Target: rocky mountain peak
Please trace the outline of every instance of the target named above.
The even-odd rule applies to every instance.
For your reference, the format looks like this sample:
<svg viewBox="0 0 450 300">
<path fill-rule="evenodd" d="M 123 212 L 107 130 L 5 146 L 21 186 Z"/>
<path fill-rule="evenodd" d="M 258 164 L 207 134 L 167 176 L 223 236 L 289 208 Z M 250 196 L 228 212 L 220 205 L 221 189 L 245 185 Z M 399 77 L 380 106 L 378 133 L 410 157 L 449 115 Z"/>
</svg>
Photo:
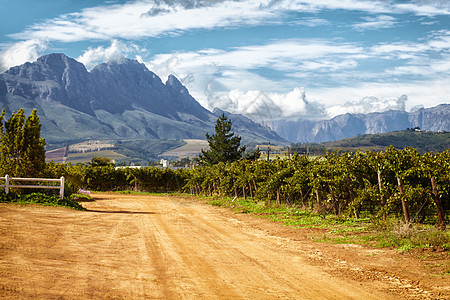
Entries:
<svg viewBox="0 0 450 300">
<path fill-rule="evenodd" d="M 50 80 L 61 83 L 67 79 L 67 75 L 71 73 L 88 73 L 84 65 L 73 59 L 68 57 L 64 54 L 60 53 L 52 53 L 38 58 L 36 62 L 30 63 L 28 62 L 20 66 L 12 67 L 4 73 L 36 81 L 41 81 Z"/>
<path fill-rule="evenodd" d="M 173 74 L 169 75 L 167 80 L 166 82 L 166 86 L 170 87 L 183 93 L 183 91 L 187 91 L 186 87 L 173 75 L 171 75 Z"/>
</svg>

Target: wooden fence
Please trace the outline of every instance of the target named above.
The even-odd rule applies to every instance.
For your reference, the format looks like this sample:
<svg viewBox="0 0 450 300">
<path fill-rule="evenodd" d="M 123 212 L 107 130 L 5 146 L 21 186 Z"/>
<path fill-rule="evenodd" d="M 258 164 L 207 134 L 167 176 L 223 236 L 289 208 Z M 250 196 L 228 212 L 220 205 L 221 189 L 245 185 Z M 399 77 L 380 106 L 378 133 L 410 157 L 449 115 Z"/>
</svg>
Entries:
<svg viewBox="0 0 450 300">
<path fill-rule="evenodd" d="M 32 188 L 53 189 L 59 189 L 60 191 L 60 198 L 63 199 L 64 195 L 64 176 L 59 179 L 32 178 L 20 178 L 10 177 L 6 174 L 5 177 L 0 177 L 0 180 L 4 180 L 5 184 L 4 185 L 0 185 L 0 188 L 5 188 L 5 193 L 8 194 L 10 188 Z M 11 181 L 30 182 L 58 182 L 61 184 L 57 185 L 50 185 L 46 186 L 42 185 L 23 185 L 11 184 Z"/>
</svg>

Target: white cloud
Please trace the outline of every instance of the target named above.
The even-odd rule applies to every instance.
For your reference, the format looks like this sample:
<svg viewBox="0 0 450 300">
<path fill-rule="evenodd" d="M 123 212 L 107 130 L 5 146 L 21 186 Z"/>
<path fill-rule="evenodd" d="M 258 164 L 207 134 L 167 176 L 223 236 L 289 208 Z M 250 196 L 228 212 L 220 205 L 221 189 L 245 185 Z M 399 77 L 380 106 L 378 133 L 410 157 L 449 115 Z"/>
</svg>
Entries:
<svg viewBox="0 0 450 300">
<path fill-rule="evenodd" d="M 330 117 L 333 117 L 338 115 L 347 113 L 358 114 L 364 114 L 376 112 L 382 112 L 390 110 L 399 110 L 404 111 L 406 106 L 405 105 L 408 99 L 407 95 L 403 95 L 395 99 L 380 99 L 376 97 L 372 96 L 368 96 L 356 101 L 354 100 L 345 102 L 344 104 L 334 105 L 327 107 L 327 112 Z"/>
<path fill-rule="evenodd" d="M 400 57 L 404 55 L 411 55 L 426 54 L 427 51 L 432 51 L 438 53 L 449 52 L 450 48 L 450 30 L 440 30 L 433 32 L 428 36 L 416 42 L 400 42 L 388 44 L 389 43 L 383 43 L 373 46 L 369 49 L 372 54 L 391 58 L 396 57 Z M 422 60 L 422 57 L 419 58 Z"/>
<path fill-rule="evenodd" d="M 346 103 L 355 103 L 356 99 L 364 99 L 368 97 L 374 97 L 383 101 L 392 101 L 392 95 L 406 95 L 408 99 L 405 103 L 405 110 L 411 110 L 414 106 L 422 105 L 425 107 L 432 107 L 442 103 L 450 103 L 450 81 L 446 78 L 423 81 L 418 83 L 412 82 L 408 83 L 402 82 L 380 83 L 374 82 L 363 83 L 350 86 L 343 86 L 331 88 L 308 89 L 308 98 L 327 105 L 327 107 L 335 106 L 345 108 Z M 329 111 L 330 116 L 343 111 L 334 111 Z M 371 106 L 381 108 L 384 106 L 381 105 L 377 106 Z M 332 105 L 328 102 L 332 99 Z"/>
<path fill-rule="evenodd" d="M 263 45 L 237 47 L 227 52 L 223 50 L 213 49 L 208 49 L 196 52 L 184 52 L 156 55 L 149 61 L 145 62 L 148 68 L 164 79 L 170 74 L 177 76 L 188 88 L 191 93 L 202 105 L 211 110 L 216 107 L 246 114 L 254 114 L 251 107 L 247 112 L 248 100 L 257 98 L 252 91 L 261 91 L 262 95 L 276 100 L 277 105 L 289 108 L 289 114 L 293 112 L 301 114 L 302 109 L 297 107 L 301 102 L 295 104 L 290 100 L 282 100 L 286 96 L 277 96 L 276 92 L 290 90 L 294 86 L 299 86 L 297 81 L 302 75 L 296 74 L 299 70 L 306 71 L 334 72 L 351 69 L 357 66 L 357 62 L 350 57 L 359 55 L 364 51 L 361 47 L 350 44 L 333 44 L 327 41 L 314 39 L 312 40 L 295 40 L 277 41 Z M 257 72 L 262 68 L 272 69 L 290 75 L 281 80 L 265 77 Z M 183 82 L 183 78 L 189 78 L 189 81 Z M 232 90 L 237 90 L 242 92 L 230 92 Z M 340 59 L 347 56 L 351 59 Z M 287 116 L 279 114 L 275 117 Z M 287 99 L 292 99 L 291 93 Z M 293 104 L 297 109 L 292 108 Z"/>
<path fill-rule="evenodd" d="M 11 67 L 23 64 L 23 63 L 31 61 L 35 61 L 47 48 L 47 43 L 37 39 L 28 40 L 19 42 L 12 45 L 4 51 L 0 53 L 0 73 Z"/>
<path fill-rule="evenodd" d="M 260 9 L 260 4 L 266 1 L 251 0 L 239 2 L 230 1 L 220 2 L 213 6 L 201 6 L 197 8 L 187 9 L 180 5 L 171 6 L 165 5 L 159 7 L 162 13 L 149 13 L 155 10 L 155 1 L 137 1 L 107 6 L 101 6 L 84 9 L 80 12 L 62 15 L 55 19 L 49 20 L 43 23 L 36 24 L 24 31 L 9 36 L 18 39 L 41 38 L 66 42 L 72 42 L 92 39 L 103 40 L 110 40 L 115 38 L 126 39 L 135 39 L 149 37 L 155 37 L 168 34 L 177 34 L 183 31 L 194 29 L 211 29 L 219 27 L 225 27 L 243 25 L 248 26 L 260 24 L 278 17 L 279 13 L 264 9 Z"/>
<path fill-rule="evenodd" d="M 360 23 L 352 25 L 353 28 L 357 30 L 367 30 L 371 29 L 374 30 L 388 28 L 392 27 L 397 23 L 393 17 L 392 16 L 384 15 L 377 15 L 379 16 L 371 17 L 366 17 L 364 18 L 365 22 Z"/>
<path fill-rule="evenodd" d="M 435 1 L 416 1 L 416 3 L 403 3 L 395 4 L 394 7 L 399 13 L 406 12 L 413 13 L 420 16 L 427 16 L 446 15 L 450 15 L 450 8 L 448 4 L 445 6 Z M 429 2 L 425 4 L 421 4 L 420 2 Z"/>
<path fill-rule="evenodd" d="M 182 52 L 167 54 L 156 55 L 148 65 L 153 68 L 164 68 L 168 70 L 191 71 L 196 70 L 199 66 L 203 66 L 209 69 L 213 69 L 215 74 L 219 70 L 248 70 L 262 68 L 270 68 L 276 70 L 287 72 L 294 72 L 300 69 L 323 69 L 334 70 L 350 68 L 356 66 L 356 62 L 351 58 L 364 54 L 364 49 L 359 46 L 348 43 L 332 43 L 326 40 L 312 39 L 295 39 L 272 42 L 262 45 L 257 45 L 237 47 L 228 51 L 213 49 L 195 52 Z M 340 57 L 339 61 L 333 61 L 332 57 Z M 348 57 L 348 60 L 342 60 L 342 57 Z"/>
<path fill-rule="evenodd" d="M 187 30 L 200 29 L 228 28 L 238 26 L 254 26 L 271 22 L 281 23 L 286 12 L 313 12 L 326 9 L 333 10 L 337 9 L 368 12 L 372 14 L 379 13 L 387 14 L 408 13 L 431 16 L 436 15 L 450 15 L 450 8 L 432 2 L 420 3 L 397 4 L 384 1 L 341 0 L 300 0 L 296 1 L 288 0 L 275 1 L 265 0 L 233 1 L 159 1 L 142 0 L 119 4 L 99 6 L 84 9 L 78 12 L 62 15 L 54 19 L 48 20 L 42 23 L 37 23 L 22 32 L 10 35 L 14 39 L 35 39 L 68 42 L 90 40 L 135 39 L 180 33 Z M 363 24 L 355 25 L 360 28 L 382 28 L 391 26 L 396 23 L 393 17 L 383 15 L 374 17 Z M 317 19 L 308 21 L 306 26 L 317 26 L 325 24 L 323 20 Z"/>
<path fill-rule="evenodd" d="M 304 90 L 301 88 L 295 88 L 287 93 L 266 93 L 256 90 L 247 91 L 237 90 L 233 90 L 223 93 L 216 93 L 215 97 L 211 98 L 209 104 L 232 113 L 243 114 L 258 122 L 262 122 L 270 120 L 296 118 L 301 117 L 310 119 L 322 117 L 326 117 L 324 106 L 318 103 L 307 100 Z"/>
<path fill-rule="evenodd" d="M 132 43 L 125 43 L 117 40 L 113 40 L 110 46 L 106 48 L 100 46 L 96 48 L 88 48 L 77 60 L 85 65 L 89 69 L 100 63 L 110 61 L 119 60 L 125 57 L 135 54 L 135 57 L 140 59 L 138 60 L 142 60 L 141 56 L 136 55 L 138 53 L 146 52 L 146 50 L 141 48 L 136 45 Z"/>
</svg>

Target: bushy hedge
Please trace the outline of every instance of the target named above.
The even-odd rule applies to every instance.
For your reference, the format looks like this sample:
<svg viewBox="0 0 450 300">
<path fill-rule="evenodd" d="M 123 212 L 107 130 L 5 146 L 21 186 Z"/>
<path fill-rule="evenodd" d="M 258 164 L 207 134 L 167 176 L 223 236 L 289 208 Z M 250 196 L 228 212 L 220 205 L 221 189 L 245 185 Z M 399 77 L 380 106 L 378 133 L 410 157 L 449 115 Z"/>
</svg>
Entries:
<svg viewBox="0 0 450 300">
<path fill-rule="evenodd" d="M 59 178 L 63 175 L 66 179 L 67 189 L 73 192 L 77 192 L 80 188 L 89 190 L 102 191 L 116 191 L 131 190 L 147 192 L 174 192 L 181 191 L 186 184 L 189 177 L 190 171 L 182 169 L 173 170 L 168 168 L 147 167 L 145 168 L 116 168 L 112 166 L 72 165 L 68 164 L 64 165 L 52 163 L 48 163 L 45 172 L 45 176 L 52 178 Z"/>
</svg>

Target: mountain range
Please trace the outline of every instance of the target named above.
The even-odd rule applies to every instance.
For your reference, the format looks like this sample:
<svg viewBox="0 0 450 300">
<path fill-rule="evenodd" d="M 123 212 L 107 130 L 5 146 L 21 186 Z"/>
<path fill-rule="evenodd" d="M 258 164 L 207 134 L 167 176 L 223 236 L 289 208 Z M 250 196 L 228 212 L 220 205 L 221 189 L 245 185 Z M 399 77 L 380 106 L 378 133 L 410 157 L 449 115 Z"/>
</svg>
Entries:
<svg viewBox="0 0 450 300">
<path fill-rule="evenodd" d="M 42 135 L 48 143 L 66 143 L 89 139 L 113 140 L 134 139 L 205 139 L 205 133 L 214 133 L 214 126 L 218 116 L 201 106 L 189 93 L 186 87 L 174 76 L 170 75 L 164 84 L 158 76 L 136 60 L 125 59 L 101 64 L 88 71 L 84 65 L 59 52 L 39 57 L 36 61 L 11 68 L 0 75 L 0 107 L 5 108 L 7 116 L 21 108 L 28 114 L 36 107 L 42 126 Z M 233 130 L 240 135 L 245 143 L 268 141 L 283 143 L 287 142 L 267 127 L 259 124 L 243 116 L 228 114 L 228 118 L 233 122 Z"/>
<path fill-rule="evenodd" d="M 328 120 L 307 120 L 303 119 L 293 120 L 279 120 L 264 123 L 285 139 L 295 143 L 317 143 L 340 140 L 346 138 L 355 137 L 359 135 L 385 133 L 419 127 L 422 131 L 450 131 L 450 104 L 442 104 L 435 107 L 425 109 L 424 108 L 411 112 L 396 110 L 366 114 L 346 114 L 337 116 Z"/>
<path fill-rule="evenodd" d="M 174 76 L 170 75 L 165 83 L 144 65 L 135 60 L 124 59 L 101 64 L 88 71 L 83 64 L 59 52 L 39 57 L 36 61 L 11 68 L 0 75 L 0 109 L 5 108 L 7 116 L 21 108 L 28 114 L 36 107 L 42 126 L 42 135 L 49 144 L 69 143 L 92 139 L 99 140 L 144 140 L 205 139 L 206 132 L 213 133 L 216 119 L 224 113 L 232 122 L 234 131 L 241 136 L 244 144 L 268 143 L 286 145 L 290 143 L 319 142 L 333 141 L 365 134 L 389 132 L 409 128 L 419 127 L 423 130 L 438 131 L 450 131 L 450 104 L 443 104 L 433 108 L 420 109 L 413 112 L 399 111 L 391 111 L 367 114 L 350 114 L 340 115 L 328 120 L 284 120 L 272 121 L 259 124 L 247 117 L 237 114 L 233 114 L 217 109 L 211 112 L 200 105 L 189 93 L 186 87 Z"/>
</svg>

